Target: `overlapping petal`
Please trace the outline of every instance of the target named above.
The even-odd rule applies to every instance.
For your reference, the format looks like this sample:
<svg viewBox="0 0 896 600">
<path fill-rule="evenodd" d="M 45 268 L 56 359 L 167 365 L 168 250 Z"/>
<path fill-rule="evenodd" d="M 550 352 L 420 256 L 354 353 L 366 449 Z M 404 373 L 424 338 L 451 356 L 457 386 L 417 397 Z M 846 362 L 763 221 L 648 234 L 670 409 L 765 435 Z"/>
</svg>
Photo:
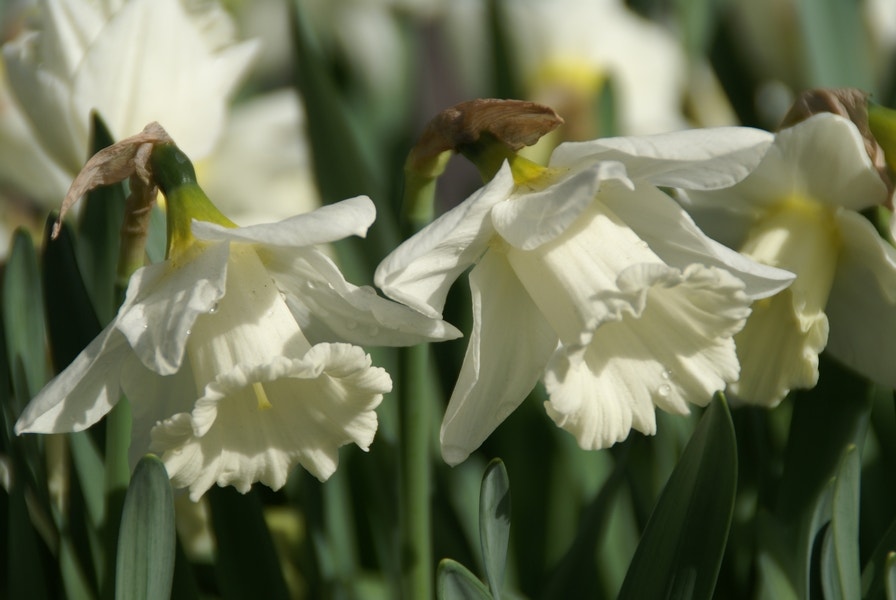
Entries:
<svg viewBox="0 0 896 600">
<path fill-rule="evenodd" d="M 180 366 L 191 329 L 198 315 L 209 312 L 215 304 L 224 295 L 229 251 L 227 244 L 215 244 L 204 247 L 198 246 L 178 264 L 167 262 L 146 267 L 133 274 L 127 293 L 133 300 L 116 320 L 116 326 L 125 336 L 133 349 L 145 366 L 162 375 L 173 374 Z"/>
<path fill-rule="evenodd" d="M 373 288 L 368 286 L 356 286 L 348 282 L 331 259 L 317 249 L 309 248 L 300 253 L 269 249 L 264 254 L 265 266 L 286 295 L 286 302 L 305 334 L 312 343 L 342 341 L 364 345 L 405 346 L 428 341 L 438 341 L 457 338 L 462 335 L 456 328 L 440 319 L 428 317 L 415 310 L 379 296 Z"/>
<path fill-rule="evenodd" d="M 497 232 L 505 241 L 522 250 L 531 250 L 554 239 L 565 231 L 593 201 L 603 182 L 611 180 L 632 189 L 635 185 L 627 178 L 625 167 L 620 163 L 612 161 L 597 163 L 565 177 L 548 189 L 519 195 L 510 201 L 496 204 L 491 213 L 492 222 Z"/>
<path fill-rule="evenodd" d="M 119 401 L 119 385 L 122 361 L 126 355 L 127 341 L 112 323 L 87 346 L 65 370 L 42 389 L 28 404 L 15 425 L 15 433 L 50 433 L 66 431 L 80 431 L 99 421 Z"/>
<path fill-rule="evenodd" d="M 369 198 L 365 196 L 358 197 L 323 206 L 312 212 L 297 215 L 275 223 L 260 224 L 237 228 L 229 228 L 205 221 L 194 221 L 192 227 L 193 234 L 199 239 L 213 241 L 234 241 L 289 248 L 298 248 L 337 241 L 352 235 L 364 237 L 376 216 L 375 207 Z"/>
<path fill-rule="evenodd" d="M 609 192 L 602 194 L 601 201 L 611 209 L 667 264 L 682 269 L 693 263 L 715 266 L 728 270 L 744 281 L 746 293 L 755 299 L 767 297 L 787 287 L 795 278 L 794 273 L 765 265 L 755 261 L 707 236 L 681 206 L 667 195 L 652 186 L 640 184 L 633 194 Z"/>
<path fill-rule="evenodd" d="M 494 233 L 490 218 L 491 208 L 509 197 L 515 186 L 509 166 L 505 164 L 490 182 L 459 205 L 442 215 L 422 231 L 407 240 L 387 256 L 375 271 L 375 283 L 386 295 L 407 305 L 430 317 L 440 318 L 449 287 L 459 275 L 482 255 Z"/>
<path fill-rule="evenodd" d="M 707 190 L 728 187 L 744 179 L 759 163 L 772 144 L 773 136 L 765 131 L 742 127 L 721 127 L 689 130 L 647 136 L 606 138 L 585 142 L 567 142 L 557 147 L 551 157 L 550 167 L 574 167 L 601 161 L 618 161 L 625 164 L 628 175 L 633 181 L 649 181 L 652 185 Z"/>
<path fill-rule="evenodd" d="M 732 335 L 741 328 L 749 312 L 750 299 L 743 292 L 743 283 L 723 270 L 693 265 L 682 271 L 659 264 L 636 264 L 619 274 L 618 290 L 599 293 L 594 301 L 605 306 L 597 312 L 606 316 L 583 346 L 561 346 L 552 358 L 545 374 L 545 385 L 551 398 L 545 407 L 557 424 L 573 434 L 582 448 L 591 449 L 603 448 L 626 438 L 631 427 L 649 435 L 655 433 L 654 405 L 672 413 L 687 414 L 689 402 L 707 404 L 715 392 L 737 378 L 739 369 Z"/>
<path fill-rule="evenodd" d="M 843 245 L 826 310 L 830 323 L 830 332 L 827 348 L 832 355 L 858 372 L 882 384 L 896 388 L 896 371 L 893 367 L 893 358 L 896 354 L 896 250 L 880 238 L 873 226 L 864 217 L 849 211 L 839 211 L 836 216 L 840 228 Z"/>
<path fill-rule="evenodd" d="M 499 252 L 488 252 L 470 273 L 470 282 L 473 300 L 473 327 L 460 374 L 443 420 L 440 436 L 443 457 L 448 464 L 455 465 L 466 459 L 525 398 L 539 380 L 542 371 L 557 343 L 557 335 L 528 295 L 504 257 Z"/>
</svg>

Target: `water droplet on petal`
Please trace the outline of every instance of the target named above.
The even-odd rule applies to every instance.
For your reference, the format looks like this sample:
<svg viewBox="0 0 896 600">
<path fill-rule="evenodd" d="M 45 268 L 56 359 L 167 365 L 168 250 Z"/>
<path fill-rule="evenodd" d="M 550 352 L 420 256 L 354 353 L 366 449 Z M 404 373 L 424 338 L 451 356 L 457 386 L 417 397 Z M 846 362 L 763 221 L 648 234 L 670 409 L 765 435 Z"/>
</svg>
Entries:
<svg viewBox="0 0 896 600">
<path fill-rule="evenodd" d="M 191 335 L 192 331 L 192 330 L 188 328 L 186 331 L 186 335 L 188 336 Z"/>
<path fill-rule="evenodd" d="M 208 313 L 211 314 L 215 314 L 218 310 L 219 306 L 217 302 L 209 309 Z"/>
<path fill-rule="evenodd" d="M 661 377 L 665 380 L 671 380 L 673 374 L 671 370 L 664 370 L 661 375 Z"/>
<path fill-rule="evenodd" d="M 148 329 L 148 323 L 144 323 L 143 325 L 143 329 L 146 330 Z"/>
<path fill-rule="evenodd" d="M 671 392 L 671 387 L 667 384 L 662 384 L 658 389 L 658 393 L 662 398 L 668 397 Z"/>
</svg>

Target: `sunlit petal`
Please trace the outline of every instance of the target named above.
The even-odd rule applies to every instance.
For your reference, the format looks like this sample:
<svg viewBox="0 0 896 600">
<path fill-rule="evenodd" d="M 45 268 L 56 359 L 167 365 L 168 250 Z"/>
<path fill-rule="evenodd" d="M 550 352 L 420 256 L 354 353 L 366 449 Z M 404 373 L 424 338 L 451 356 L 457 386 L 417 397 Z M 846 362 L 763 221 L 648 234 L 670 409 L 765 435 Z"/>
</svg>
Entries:
<svg viewBox="0 0 896 600">
<path fill-rule="evenodd" d="M 213 484 L 232 485 L 244 493 L 257 480 L 276 490 L 283 486 L 291 469 L 299 463 L 321 480 L 327 479 L 337 467 L 339 446 L 353 442 L 366 451 L 372 441 L 377 425 L 375 408 L 391 387 L 391 379 L 382 369 L 371 367 L 369 357 L 359 348 L 342 344 L 314 346 L 302 359 L 278 359 L 267 365 L 250 368 L 235 367 L 209 384 L 191 415 L 181 413 L 157 425 L 152 432 L 152 449 L 161 454 L 174 484 L 179 487 L 190 487 L 191 498 L 196 500 Z M 263 388 L 267 404 L 260 404 L 258 388 Z"/>
<path fill-rule="evenodd" d="M 537 382 L 547 361 L 557 342 L 556 335 L 529 297 L 505 259 L 499 252 L 488 251 L 470 275 L 474 323 L 460 375 L 443 420 L 440 437 L 443 457 L 448 464 L 455 465 L 465 460 L 524 399 Z"/>
<path fill-rule="evenodd" d="M 489 215 L 494 205 L 507 199 L 515 187 L 510 168 L 505 164 L 490 182 L 462 203 L 437 219 L 422 231 L 407 240 L 387 256 L 378 267 L 375 274 L 375 283 L 387 296 L 403 303 L 430 317 L 440 317 L 449 288 L 456 278 L 481 256 L 494 232 Z"/>
</svg>

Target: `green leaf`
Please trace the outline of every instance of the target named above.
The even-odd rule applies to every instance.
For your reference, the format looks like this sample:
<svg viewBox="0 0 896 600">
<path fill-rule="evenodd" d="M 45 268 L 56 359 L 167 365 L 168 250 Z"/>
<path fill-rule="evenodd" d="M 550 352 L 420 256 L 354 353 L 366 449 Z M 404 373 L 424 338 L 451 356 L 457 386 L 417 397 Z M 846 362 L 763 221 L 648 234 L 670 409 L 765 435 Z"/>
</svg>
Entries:
<svg viewBox="0 0 896 600">
<path fill-rule="evenodd" d="M 437 571 L 436 592 L 438 600 L 488 600 L 492 598 L 484 584 L 462 565 L 450 559 L 443 559 L 439 564 Z"/>
<path fill-rule="evenodd" d="M 48 371 L 46 360 L 44 315 L 40 277 L 36 251 L 30 235 L 21 229 L 14 233 L 12 245 L 3 280 L 2 294 L 3 302 L 2 308 L 10 370 L 17 402 L 15 413 L 19 414 L 28 400 L 43 386 L 47 379 Z"/>
<path fill-rule="evenodd" d="M 307 128 L 315 177 L 323 202 L 329 204 L 362 194 L 370 197 L 376 205 L 378 218 L 368 233 L 367 242 L 363 247 L 355 237 L 335 245 L 347 279 L 354 281 L 366 279 L 379 263 L 399 242 L 398 223 L 395 209 L 389 201 L 387 184 L 381 174 L 389 171 L 381 158 L 387 154 L 380 149 L 374 149 L 354 115 L 348 111 L 314 39 L 301 2 L 294 0 L 292 4 L 292 36 L 295 44 L 296 68 L 296 86 L 302 97 L 308 117 Z"/>
<path fill-rule="evenodd" d="M 263 506 L 256 492 L 252 490 L 243 495 L 231 487 L 214 486 L 206 493 L 211 509 L 212 523 L 218 551 L 215 571 L 224 599 L 262 598 L 269 600 L 286 600 L 290 597 L 280 566 L 279 558 L 263 515 Z"/>
<path fill-rule="evenodd" d="M 166 599 L 170 596 L 175 560 L 175 532 L 173 494 L 166 470 L 161 460 L 152 455 L 146 455 L 138 462 L 126 494 L 119 533 L 116 569 L 115 598 L 123 600 Z"/>
<path fill-rule="evenodd" d="M 724 398 L 719 397 L 706 410 L 663 491 L 647 524 L 624 581 L 619 597 L 623 599 L 664 598 L 710 598 L 714 589 L 725 548 L 733 511 L 737 477 L 737 458 L 733 424 Z"/>
<path fill-rule="evenodd" d="M 85 284 L 97 316 L 103 324 L 108 323 L 117 312 L 118 304 L 115 294 L 115 280 L 120 244 L 120 231 L 123 221 L 127 194 L 124 181 L 117 184 L 98 187 L 87 194 L 82 203 L 78 233 L 78 258 Z M 91 155 L 112 144 L 114 140 L 99 115 L 94 113 Z"/>
<path fill-rule="evenodd" d="M 864 568 L 862 575 L 863 588 L 862 597 L 870 600 L 876 598 L 883 598 L 888 571 L 886 565 L 890 555 L 896 552 L 896 520 L 894 520 L 880 540 Z"/>
<path fill-rule="evenodd" d="M 821 567 L 822 583 L 826 598 L 831 600 L 859 598 L 861 590 L 859 556 L 859 502 L 860 456 L 855 446 L 850 446 L 845 453 L 836 477 L 833 489 L 832 516 L 831 525 L 826 534 L 823 547 L 823 562 Z"/>
<path fill-rule="evenodd" d="M 101 326 L 82 276 L 76 256 L 75 244 L 69 226 L 64 223 L 55 241 L 48 237 L 55 219 L 51 216 L 47 221 L 45 229 L 45 246 L 43 256 L 43 286 L 47 311 L 46 321 L 53 364 L 57 372 L 67 367 L 74 359 L 101 331 Z M 107 291 L 111 294 L 111 286 Z"/>
<path fill-rule="evenodd" d="M 886 562 L 886 594 L 887 600 L 896 600 L 896 552 L 892 552 L 887 555 Z"/>
<path fill-rule="evenodd" d="M 792 401 L 794 406 L 780 487 L 777 511 L 783 522 L 795 521 L 808 512 L 836 472 L 846 447 L 850 444 L 859 445 L 864 436 L 872 404 L 871 388 L 866 380 L 822 354 L 819 365 L 820 379 L 815 389 L 795 393 Z"/>
<path fill-rule="evenodd" d="M 872 63 L 867 33 L 864 28 L 859 2 L 836 0 L 796 0 L 798 23 L 801 29 L 807 63 L 807 85 L 811 87 L 856 87 L 873 94 L 877 91 L 871 68 Z"/>
<path fill-rule="evenodd" d="M 496 598 L 500 598 L 506 562 L 511 516 L 511 500 L 508 474 L 501 459 L 494 459 L 489 463 L 483 476 L 479 501 L 480 539 L 487 580 L 492 594 Z"/>
</svg>

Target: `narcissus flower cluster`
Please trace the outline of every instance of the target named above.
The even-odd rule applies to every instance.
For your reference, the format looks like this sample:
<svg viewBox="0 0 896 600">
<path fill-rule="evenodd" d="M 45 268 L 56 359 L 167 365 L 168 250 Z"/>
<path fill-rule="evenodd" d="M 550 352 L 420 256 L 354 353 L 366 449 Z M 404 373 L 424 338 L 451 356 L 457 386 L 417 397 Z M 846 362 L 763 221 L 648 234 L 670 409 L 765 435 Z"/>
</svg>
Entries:
<svg viewBox="0 0 896 600">
<path fill-rule="evenodd" d="M 561 144 L 544 167 L 517 155 L 518 140 L 533 140 L 559 121 L 543 106 L 484 101 L 461 104 L 437 118 L 409 164 L 421 168 L 417 184 L 439 174 L 447 150 L 460 152 L 476 162 L 487 183 L 394 249 L 377 268 L 374 282 L 391 300 L 346 281 L 336 264 L 316 246 L 366 232 L 376 213 L 368 197 L 354 198 L 273 224 L 238 227 L 211 204 L 196 184 L 188 159 L 164 137 L 135 137 L 129 148 L 127 174 L 159 186 L 169 202 L 168 260 L 136 271 L 118 315 L 76 360 L 30 403 L 16 426 L 17 433 L 83 430 L 105 415 L 124 392 L 134 413 L 132 453 L 157 452 L 176 486 L 189 487 L 194 500 L 215 483 L 245 490 L 256 480 L 278 489 L 296 463 L 325 480 L 337 468 L 337 447 L 350 443 L 368 449 L 378 425 L 375 409 L 393 382 L 358 345 L 408 345 L 460 336 L 442 317 L 450 286 L 469 269 L 473 319 L 466 354 L 441 426 L 441 455 L 452 466 L 466 460 L 541 381 L 547 392 L 546 413 L 585 449 L 606 448 L 634 431 L 656 433 L 656 408 L 683 415 L 725 389 L 739 401 L 774 406 L 792 389 L 814 386 L 822 349 L 875 381 L 896 386 L 888 361 L 896 310 L 896 253 L 859 211 L 887 203 L 889 191 L 857 125 L 843 116 L 821 113 L 774 134 L 749 128 L 729 127 Z"/>
</svg>

